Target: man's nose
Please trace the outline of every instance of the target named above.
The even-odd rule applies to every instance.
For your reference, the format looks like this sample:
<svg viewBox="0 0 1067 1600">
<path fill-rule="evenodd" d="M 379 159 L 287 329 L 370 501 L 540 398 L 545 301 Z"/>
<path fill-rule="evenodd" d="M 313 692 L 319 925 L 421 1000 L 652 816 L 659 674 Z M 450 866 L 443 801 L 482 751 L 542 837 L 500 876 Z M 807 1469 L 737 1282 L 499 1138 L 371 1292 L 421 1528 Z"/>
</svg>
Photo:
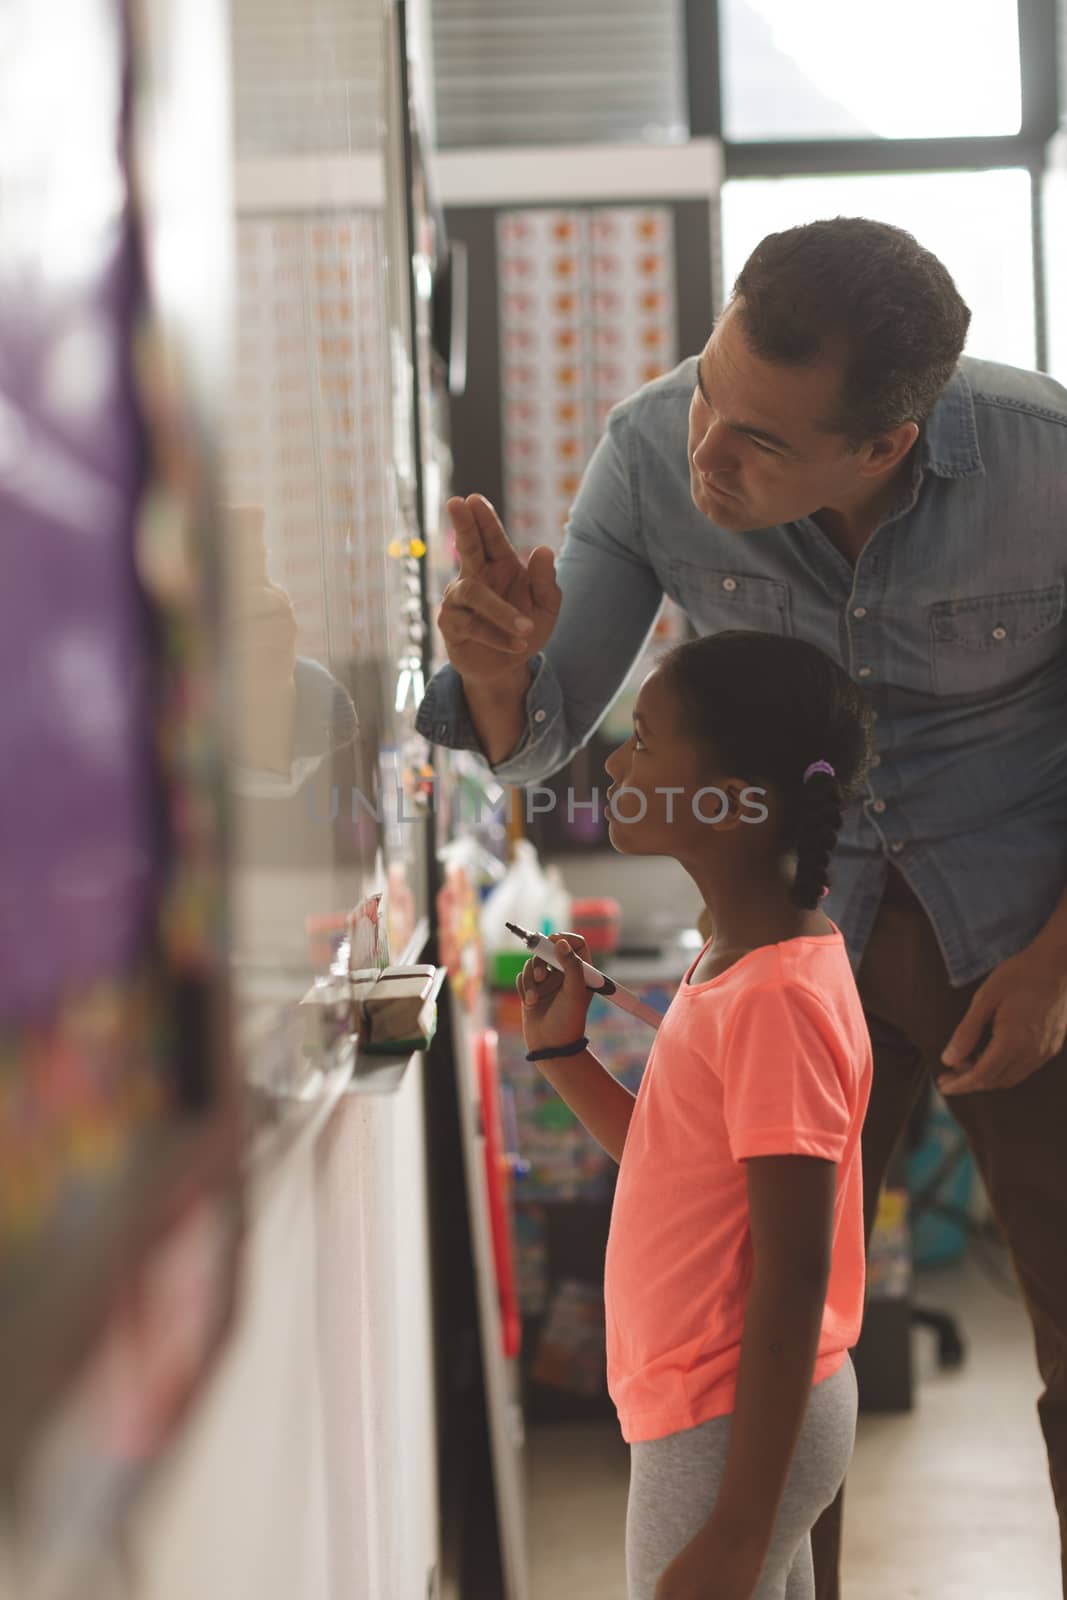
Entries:
<svg viewBox="0 0 1067 1600">
<path fill-rule="evenodd" d="M 709 474 L 732 463 L 734 446 L 731 431 L 720 422 L 714 421 L 708 426 L 692 453 L 693 463 L 699 473 Z"/>
</svg>

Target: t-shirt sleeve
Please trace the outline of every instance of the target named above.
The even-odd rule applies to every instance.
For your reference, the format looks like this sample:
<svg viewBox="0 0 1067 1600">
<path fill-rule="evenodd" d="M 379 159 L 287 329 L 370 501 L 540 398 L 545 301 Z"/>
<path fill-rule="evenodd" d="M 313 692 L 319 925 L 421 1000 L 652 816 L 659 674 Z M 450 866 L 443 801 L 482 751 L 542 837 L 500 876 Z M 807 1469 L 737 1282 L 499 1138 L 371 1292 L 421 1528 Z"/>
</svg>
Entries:
<svg viewBox="0 0 1067 1600">
<path fill-rule="evenodd" d="M 741 994 L 725 1036 L 725 1055 L 722 1065 L 725 1118 L 731 1153 L 736 1162 L 759 1156 L 802 1155 L 838 1162 L 844 1152 L 854 1112 L 847 1053 L 828 1012 L 814 994 L 800 986 L 767 985 Z"/>
</svg>

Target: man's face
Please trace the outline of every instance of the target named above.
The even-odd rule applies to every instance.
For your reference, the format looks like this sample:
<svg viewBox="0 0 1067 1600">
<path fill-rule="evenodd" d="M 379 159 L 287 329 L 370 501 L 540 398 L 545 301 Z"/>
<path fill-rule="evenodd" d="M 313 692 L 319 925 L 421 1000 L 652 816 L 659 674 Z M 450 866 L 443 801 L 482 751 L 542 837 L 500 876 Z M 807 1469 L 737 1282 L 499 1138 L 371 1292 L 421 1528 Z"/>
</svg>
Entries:
<svg viewBox="0 0 1067 1600">
<path fill-rule="evenodd" d="M 730 531 L 743 532 L 796 520 L 822 510 L 849 506 L 871 481 L 862 471 L 869 458 L 869 450 L 851 451 L 844 435 L 828 432 L 818 425 L 834 413 L 840 401 L 842 363 L 828 359 L 800 367 L 774 365 L 753 354 L 746 342 L 736 304 L 723 313 L 699 360 L 697 384 L 690 407 L 688 445 L 692 497 L 697 508 L 716 525 Z"/>
</svg>

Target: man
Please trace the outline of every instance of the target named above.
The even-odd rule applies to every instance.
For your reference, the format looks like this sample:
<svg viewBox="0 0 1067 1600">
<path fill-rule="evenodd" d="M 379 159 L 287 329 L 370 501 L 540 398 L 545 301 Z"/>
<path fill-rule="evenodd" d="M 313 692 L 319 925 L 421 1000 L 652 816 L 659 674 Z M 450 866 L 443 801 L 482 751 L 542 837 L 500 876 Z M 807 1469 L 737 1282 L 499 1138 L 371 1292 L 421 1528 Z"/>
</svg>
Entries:
<svg viewBox="0 0 1067 1600">
<path fill-rule="evenodd" d="M 840 837 L 828 910 L 848 940 L 875 1047 L 874 1088 L 863 1141 L 868 1229 L 895 1143 L 932 1071 L 968 1137 L 1011 1251 L 1033 1325 L 1044 1391 L 1039 1407 L 1064 1545 L 1067 1549 L 1067 972 L 1067 392 L 1046 377 L 960 357 L 970 316 L 945 268 L 903 231 L 870 220 L 837 218 L 766 238 L 749 259 L 703 353 L 617 407 L 583 478 L 556 573 L 548 549 L 519 561 L 490 505 L 477 497 L 451 504 L 463 565 L 438 615 L 452 664 L 434 677 L 420 711 L 420 729 L 439 743 L 481 750 L 503 782 L 527 785 L 558 769 L 593 732 L 645 640 L 664 592 L 674 597 L 700 632 L 749 627 L 806 638 L 843 663 L 866 690 L 875 714 L 876 766 Z M 840 1502 L 816 1529 L 818 1600 L 837 1597 Z"/>
</svg>

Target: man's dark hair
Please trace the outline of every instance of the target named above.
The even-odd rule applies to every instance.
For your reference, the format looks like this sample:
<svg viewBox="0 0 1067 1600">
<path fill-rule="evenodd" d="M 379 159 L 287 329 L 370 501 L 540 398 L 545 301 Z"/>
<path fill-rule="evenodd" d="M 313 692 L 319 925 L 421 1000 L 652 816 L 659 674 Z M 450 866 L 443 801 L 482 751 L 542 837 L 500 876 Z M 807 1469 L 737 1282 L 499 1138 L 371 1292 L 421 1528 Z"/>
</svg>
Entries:
<svg viewBox="0 0 1067 1600">
<path fill-rule="evenodd" d="M 731 303 L 737 302 L 746 340 L 756 355 L 774 364 L 805 365 L 841 349 L 845 355 L 844 391 L 839 412 L 821 422 L 826 431 L 845 434 L 853 447 L 911 420 L 921 425 L 952 376 L 965 342 L 971 315 L 946 267 L 905 230 L 870 219 L 837 217 L 808 224 L 767 236 L 754 250 L 736 280 Z"/>
</svg>

